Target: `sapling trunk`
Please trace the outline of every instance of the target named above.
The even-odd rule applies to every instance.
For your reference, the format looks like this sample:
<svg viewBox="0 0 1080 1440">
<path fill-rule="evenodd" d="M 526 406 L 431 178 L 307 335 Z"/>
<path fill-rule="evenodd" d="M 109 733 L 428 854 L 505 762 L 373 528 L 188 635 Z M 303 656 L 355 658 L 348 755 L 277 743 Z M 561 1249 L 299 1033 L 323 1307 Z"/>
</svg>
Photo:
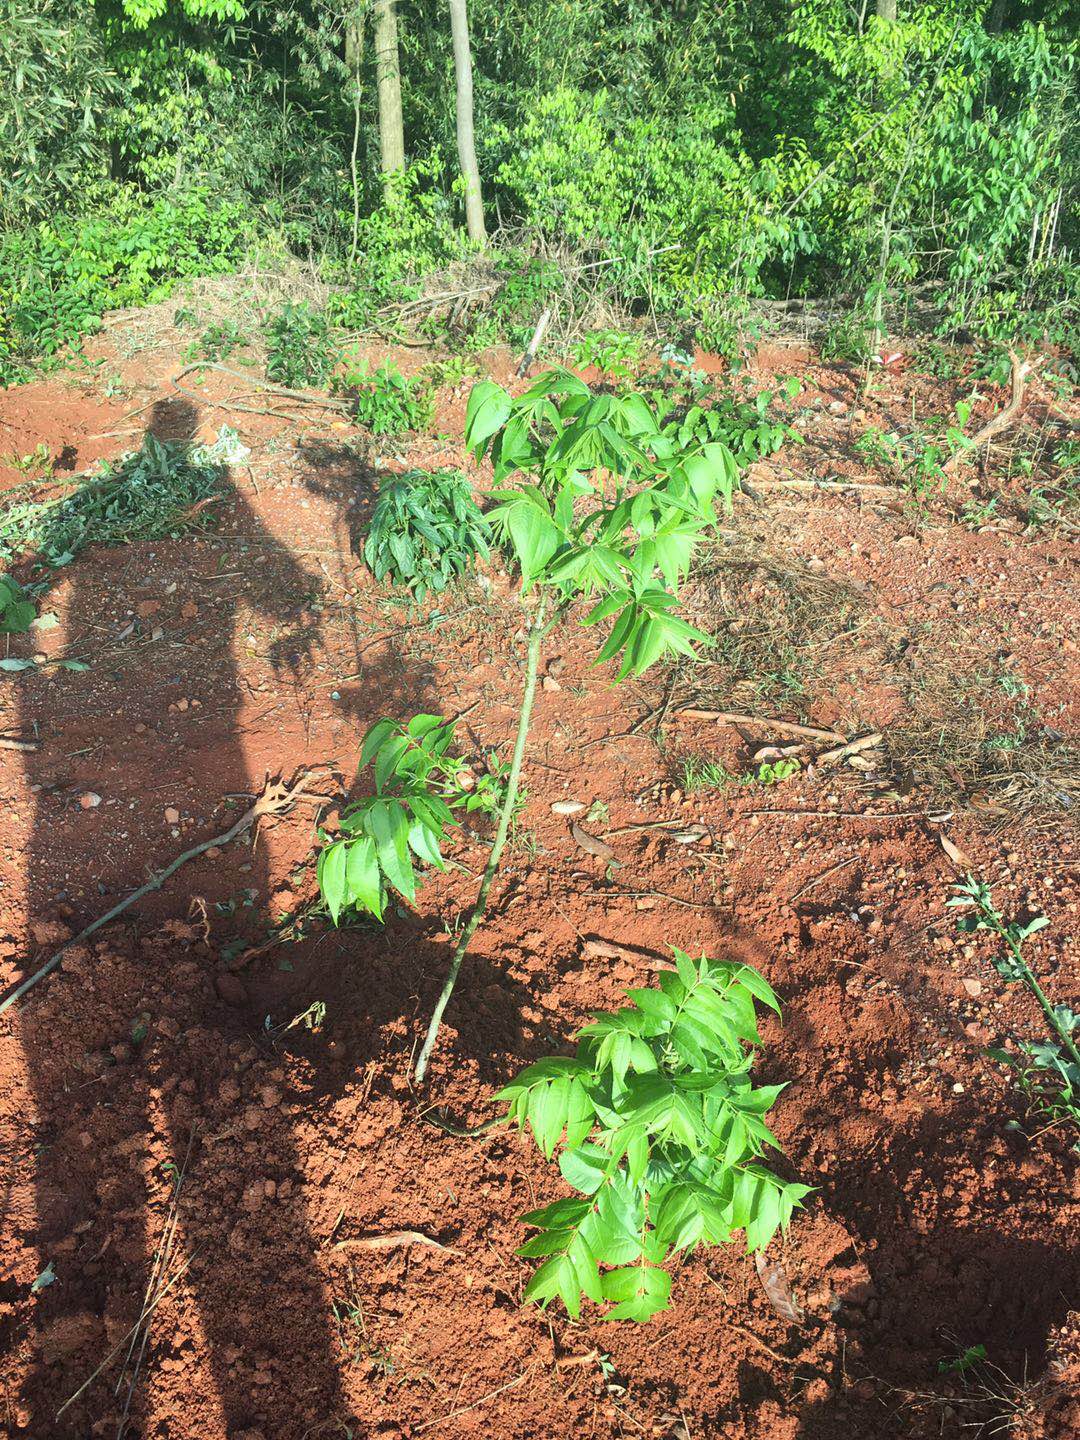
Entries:
<svg viewBox="0 0 1080 1440">
<path fill-rule="evenodd" d="M 474 906 L 458 938 L 444 985 L 436 1003 L 415 1068 L 414 1077 L 418 1085 L 423 1083 L 445 1010 L 453 992 L 470 942 L 486 911 L 489 892 L 507 840 L 516 802 L 536 689 L 541 648 L 546 629 L 544 622 L 544 604 L 542 599 L 528 635 L 525 677 L 515 743 L 495 836 Z"/>
</svg>

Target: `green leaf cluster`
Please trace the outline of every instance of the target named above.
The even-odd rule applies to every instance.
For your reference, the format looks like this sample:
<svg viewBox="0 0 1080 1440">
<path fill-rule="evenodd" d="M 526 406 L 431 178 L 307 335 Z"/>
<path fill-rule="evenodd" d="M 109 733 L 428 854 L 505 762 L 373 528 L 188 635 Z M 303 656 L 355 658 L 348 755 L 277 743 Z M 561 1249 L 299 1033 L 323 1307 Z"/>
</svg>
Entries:
<svg viewBox="0 0 1080 1440">
<path fill-rule="evenodd" d="M 749 1252 L 763 1249 L 799 1206 L 810 1187 L 781 1179 L 759 1162 L 767 1148 L 780 1148 L 764 1118 L 784 1086 L 753 1087 L 749 1074 L 754 1050 L 760 1043 L 755 1006 L 780 1007 L 772 988 L 752 966 L 701 957 L 695 961 L 676 948 L 674 971 L 660 973 L 658 988 L 628 990 L 629 1005 L 614 1012 L 599 1012 L 579 1033 L 575 1057 L 545 1059 L 532 1065 L 499 1093 L 510 1121 L 530 1130 L 546 1159 L 558 1154 L 559 1170 L 574 1194 L 522 1217 L 537 1232 L 517 1253 L 541 1261 L 525 1294 L 545 1306 L 558 1297 L 575 1318 L 584 1299 L 611 1306 L 604 1318 L 643 1321 L 667 1307 L 671 1289 L 670 1264 L 680 1251 L 741 1240 Z"/>
<path fill-rule="evenodd" d="M 328 379 L 336 358 L 331 345 L 329 324 L 324 313 L 313 309 L 305 302 L 286 302 L 282 309 L 270 319 L 266 327 L 267 352 L 266 373 L 269 379 L 290 388 L 321 385 Z"/>
<path fill-rule="evenodd" d="M 454 471 L 425 472 L 415 469 L 386 481 L 373 510 L 363 557 L 377 580 L 389 579 L 410 589 L 420 601 L 430 592 L 441 593 L 453 578 L 470 570 L 479 558 L 485 559 L 489 556 L 488 525 L 462 473 Z"/>
<path fill-rule="evenodd" d="M 417 862 L 442 870 L 447 868 L 440 848 L 457 822 L 454 812 L 494 814 L 500 805 L 505 784 L 504 769 L 490 756 L 488 773 L 477 776 L 464 760 L 449 755 L 456 723 L 439 715 L 423 713 L 404 723 L 389 718 L 380 720 L 365 734 L 359 768 L 372 764 L 375 793 L 350 803 L 341 814 L 338 838 L 322 837 L 327 841 L 317 860 L 317 879 L 321 894 L 335 925 L 346 911 L 355 910 L 381 921 L 391 891 L 414 904 L 418 887 Z"/>
<path fill-rule="evenodd" d="M 423 374 L 408 378 L 392 363 L 386 362 L 372 372 L 365 363 L 350 368 L 334 387 L 352 399 L 356 420 L 373 434 L 393 436 L 424 429 L 431 424 L 434 414 L 434 404 L 429 377 Z"/>
<path fill-rule="evenodd" d="M 0 575 L 0 634 L 25 633 L 29 628 L 38 613 L 35 603 L 27 598 L 21 586 L 13 579 L 5 575 Z"/>
<path fill-rule="evenodd" d="M 694 643 L 707 643 L 708 637 L 672 612 L 678 604 L 677 587 L 688 572 L 695 546 L 715 521 L 717 496 L 730 503 L 739 470 L 727 446 L 708 443 L 690 450 L 660 431 L 655 412 L 644 395 L 597 393 L 567 369 L 545 372 L 517 399 L 491 380 L 473 386 L 466 413 L 465 443 L 476 456 L 491 455 L 496 485 L 488 518 L 494 533 L 516 558 L 525 592 L 537 585 L 554 594 L 558 614 L 576 599 L 595 599 L 582 624 L 612 623 L 598 660 L 620 659 L 619 678 L 642 672 L 663 656 L 694 655 Z"/>
<path fill-rule="evenodd" d="M 695 401 L 683 414 L 672 416 L 664 428 L 673 432 L 679 445 L 684 448 L 718 442 L 727 446 L 741 470 L 776 453 L 790 440 L 801 444 L 801 436 L 791 425 L 769 414 L 775 398 L 773 390 L 760 391 L 751 401 L 741 401 L 730 395 L 714 396 L 708 405 Z M 787 398 L 792 399 L 800 393 L 801 383 L 792 376 L 782 387 Z"/>
</svg>

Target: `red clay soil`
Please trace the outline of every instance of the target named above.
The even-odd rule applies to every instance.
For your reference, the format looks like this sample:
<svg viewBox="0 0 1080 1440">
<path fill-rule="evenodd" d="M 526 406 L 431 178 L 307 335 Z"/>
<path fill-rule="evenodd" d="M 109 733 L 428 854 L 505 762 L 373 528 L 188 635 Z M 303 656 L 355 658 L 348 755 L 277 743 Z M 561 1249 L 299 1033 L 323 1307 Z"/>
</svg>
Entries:
<svg viewBox="0 0 1080 1440">
<path fill-rule="evenodd" d="M 748 748 L 733 727 L 667 717 L 663 750 L 641 719 L 664 701 L 664 686 L 615 688 L 591 665 L 592 635 L 571 624 L 553 638 L 527 766 L 529 802 L 449 1014 L 424 1095 L 411 1093 L 408 1067 L 450 954 L 445 924 L 475 893 L 468 872 L 437 877 L 382 930 L 310 927 L 295 940 L 270 931 L 312 898 L 318 800 L 189 866 L 85 945 L 0 1021 L 2 1437 L 285 1440 L 324 1436 L 821 1440 L 962 1436 L 1008 1416 L 1015 1435 L 1063 1440 L 1080 1432 L 1076 1363 L 1080 1173 L 1065 1129 L 1018 1128 L 1024 1102 L 982 1046 L 1038 1030 L 1025 996 L 1001 985 L 985 938 L 962 944 L 944 901 L 957 874 L 918 788 L 903 802 L 864 791 L 852 770 L 684 796 L 674 788 L 673 756 L 692 752 L 741 766 Z M 83 673 L 47 664 L 3 679 L 3 729 L 40 737 L 36 752 L 0 751 L 0 984 L 8 986 L 186 847 L 227 830 L 265 775 L 328 767 L 311 787 L 323 797 L 348 791 L 364 729 L 381 714 L 461 713 L 464 751 L 507 750 L 524 656 L 509 581 L 498 571 L 421 610 L 374 586 L 352 549 L 379 471 L 460 462 L 465 387 L 443 397 L 436 429 L 451 439 L 358 453 L 351 424 L 312 408 L 303 424 L 229 409 L 230 381 L 207 375 L 196 402 L 172 390 L 178 340 L 119 362 L 112 335 L 96 343 L 132 387 L 120 403 L 54 379 L 0 397 L 5 454 L 45 442 L 75 470 L 137 442 L 141 429 L 210 436 L 227 420 L 252 448 L 212 531 L 178 540 L 83 553 L 47 598 L 60 626 L 11 640 L 11 653 L 85 659 Z M 467 1124 L 491 1115 L 490 1095 L 527 1061 L 560 1050 L 586 1014 L 651 976 L 672 946 L 752 960 L 782 996 L 785 1024 L 768 1023 L 759 1078 L 790 1081 L 774 1113 L 784 1172 L 817 1188 L 775 1253 L 808 1317 L 800 1327 L 779 1318 L 738 1247 L 701 1252 L 678 1265 L 672 1310 L 640 1328 L 522 1307 L 521 1212 L 561 1193 L 559 1176 L 522 1137 L 499 1128 L 458 1140 L 422 1119 L 433 1103 Z M 1046 724 L 1075 736 L 1078 709 L 1077 548 L 1054 530 L 972 529 L 852 495 L 774 489 L 736 503 L 738 532 L 857 591 L 874 619 L 924 635 L 957 622 L 977 654 L 1007 655 Z M 1079 1004 L 1077 831 L 1067 818 L 990 830 L 977 809 L 960 807 L 944 829 L 1012 911 L 1049 915 L 1037 962 L 1055 1001 Z M 900 687 L 859 639 L 819 671 L 802 707 L 809 719 L 860 735 L 901 715 Z M 849 474 L 856 377 L 793 351 L 759 357 L 755 373 L 805 373 L 817 447 L 791 459 L 801 472 Z M 612 875 L 575 844 L 553 801 L 580 799 L 623 863 Z M 175 1224 L 166 1291 L 151 1313 L 145 1347 L 128 1339 L 154 1284 L 156 1254 Z M 415 1230 L 440 1244 L 361 1248 L 349 1240 Z M 485 856 L 482 835 L 462 837 L 453 857 L 475 875 Z M 659 820 L 701 824 L 696 844 L 673 844 Z M 906 406 L 906 376 L 870 409 Z M 948 1368 L 979 1344 L 986 1366 Z"/>
</svg>

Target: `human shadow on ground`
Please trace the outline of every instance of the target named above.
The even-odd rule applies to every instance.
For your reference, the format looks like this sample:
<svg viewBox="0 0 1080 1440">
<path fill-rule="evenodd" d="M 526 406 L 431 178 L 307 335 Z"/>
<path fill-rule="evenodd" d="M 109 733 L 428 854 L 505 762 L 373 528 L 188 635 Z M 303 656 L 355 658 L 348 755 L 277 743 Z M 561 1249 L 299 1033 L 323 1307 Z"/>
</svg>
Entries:
<svg viewBox="0 0 1080 1440">
<path fill-rule="evenodd" d="M 312 1258 L 325 1237 L 312 1229 L 319 1207 L 306 1187 L 293 1110 L 244 983 L 202 939 L 188 909 L 192 894 L 227 895 L 254 921 L 266 906 L 271 879 L 265 847 L 249 839 L 183 870 L 162 892 L 65 956 L 62 968 L 28 995 L 16 1014 L 34 1101 L 29 1118 L 36 1155 L 37 1245 L 43 1270 L 51 1264 L 57 1280 L 38 1295 L 33 1313 L 38 1361 L 28 1377 L 24 1395 L 33 1435 L 161 1434 L 151 1416 L 175 1435 L 297 1440 L 316 1424 L 347 1419 L 328 1295 Z M 183 803 L 190 780 L 202 798 L 260 790 L 245 744 L 243 702 L 250 686 L 236 659 L 244 617 L 252 611 L 274 624 L 269 660 L 281 680 L 301 675 L 319 637 L 306 602 L 315 579 L 265 526 L 225 471 L 222 478 L 220 546 L 236 535 L 242 583 L 215 587 L 214 629 L 190 656 L 177 645 L 148 646 L 138 671 L 97 667 L 55 697 L 27 684 L 21 717 L 46 737 L 41 750 L 24 757 L 37 804 L 26 862 L 28 926 L 45 953 L 147 877 L 113 852 L 116 826 L 142 825 L 145 869 L 156 868 L 192 840 L 225 830 L 237 809 L 174 823 L 172 837 L 147 829 L 146 798 L 166 793 Z M 128 740 L 110 783 L 142 809 L 79 811 L 54 785 L 59 758 L 48 736 L 85 737 L 92 750 L 119 724 Z M 116 568 L 123 582 L 174 543 L 81 554 L 69 571 L 69 625 L 91 627 Z M 153 1291 L 156 1256 L 177 1195 L 174 1291 L 160 1306 L 174 1333 L 154 1325 L 145 1353 L 125 1339 Z M 183 450 L 193 443 L 199 416 L 185 400 L 155 406 L 149 432 Z M 386 662 L 363 665 L 364 698 L 373 720 L 408 682 L 391 652 Z M 173 571 L 182 587 L 202 556 L 201 541 L 190 540 Z M 58 1420 L 57 1409 L 112 1351 L 101 1377 Z M 416 685 L 412 706 L 424 709 L 423 685 Z M 184 726 L 175 717 L 177 695 L 184 696 Z"/>
</svg>

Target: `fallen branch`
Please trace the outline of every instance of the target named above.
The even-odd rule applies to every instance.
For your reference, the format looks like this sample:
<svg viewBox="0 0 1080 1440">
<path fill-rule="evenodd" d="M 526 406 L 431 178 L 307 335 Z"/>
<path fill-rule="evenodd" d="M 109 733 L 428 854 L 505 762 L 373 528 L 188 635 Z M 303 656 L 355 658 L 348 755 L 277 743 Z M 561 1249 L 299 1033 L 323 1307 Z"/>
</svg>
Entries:
<svg viewBox="0 0 1080 1440">
<path fill-rule="evenodd" d="M 459 1255 L 460 1251 L 445 1245 L 418 1231 L 405 1230 L 341 1240 L 332 1246 L 333 1252 L 350 1251 L 377 1251 L 408 1247 L 415 1245 L 430 1247 L 448 1254 Z"/>
<path fill-rule="evenodd" d="M 39 742 L 35 740 L 27 740 L 14 737 L 0 736 L 0 749 L 4 749 L 28 752 L 37 751 L 39 747 Z"/>
<path fill-rule="evenodd" d="M 1035 372 L 1043 360 L 1025 361 L 1015 351 L 1010 351 L 1011 369 L 1011 395 L 1009 403 L 982 426 L 966 444 L 964 449 L 944 463 L 942 470 L 947 473 L 952 470 L 967 451 L 976 449 L 1012 425 L 1023 405 L 1027 377 Z"/>
<path fill-rule="evenodd" d="M 895 498 L 902 498 L 897 487 L 879 483 L 867 483 L 850 480 L 818 480 L 810 478 L 767 478 L 755 477 L 753 483 L 759 489 L 787 488 L 799 490 L 814 491 L 818 490 L 831 492 L 860 491 Z"/>
<path fill-rule="evenodd" d="M 691 719 L 714 720 L 719 724 L 727 723 L 735 725 L 754 725 L 783 734 L 789 734 L 812 739 L 846 743 L 845 736 L 834 730 L 809 726 L 766 717 L 691 707 L 684 707 L 675 714 Z"/>
<path fill-rule="evenodd" d="M 865 750 L 874 748 L 880 744 L 883 737 L 881 732 L 873 732 L 819 754 L 814 761 L 814 765 L 826 765 L 835 763 Z"/>
<path fill-rule="evenodd" d="M 186 366 L 173 377 L 171 382 L 174 388 L 203 402 L 225 409 L 245 409 L 228 401 L 220 401 L 208 396 L 199 394 L 180 385 L 179 381 L 189 373 L 202 370 L 212 370 L 242 382 L 247 386 L 256 386 L 270 394 L 335 411 L 347 416 L 352 413 L 348 404 L 317 393 L 304 392 L 279 386 L 250 375 L 245 375 L 217 362 L 201 361 Z M 269 413 L 257 411 L 253 413 Z"/>
<path fill-rule="evenodd" d="M 214 847 L 222 848 L 263 818 L 285 814 L 295 803 L 313 775 L 305 771 L 291 785 L 279 781 L 267 782 L 262 793 L 229 830 L 199 843 L 181 854 L 145 883 L 62 945 L 43 966 L 21 983 L 0 1002 L 0 1015 L 59 965 L 65 952 L 94 934 L 146 895 L 161 888 L 168 879 L 186 863 Z"/>
</svg>

